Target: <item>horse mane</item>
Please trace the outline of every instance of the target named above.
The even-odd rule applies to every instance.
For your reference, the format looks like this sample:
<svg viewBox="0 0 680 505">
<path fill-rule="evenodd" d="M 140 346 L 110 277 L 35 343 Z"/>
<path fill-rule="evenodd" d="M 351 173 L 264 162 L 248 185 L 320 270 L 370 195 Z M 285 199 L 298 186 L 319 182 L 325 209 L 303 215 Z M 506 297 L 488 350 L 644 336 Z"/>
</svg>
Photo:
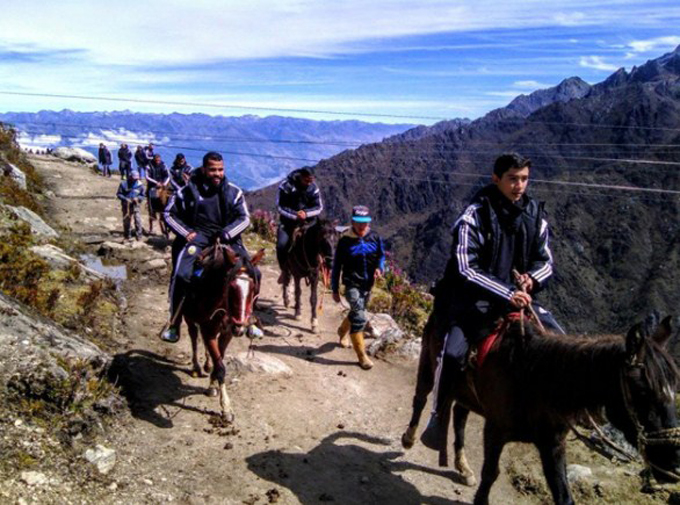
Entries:
<svg viewBox="0 0 680 505">
<path fill-rule="evenodd" d="M 558 412 L 577 415 L 585 410 L 602 406 L 619 387 L 620 374 L 627 362 L 626 339 L 619 335 L 604 335 L 598 336 L 543 334 L 532 324 L 525 324 L 525 336 L 521 336 L 520 323 L 511 323 L 498 349 L 499 358 L 515 379 L 525 397 L 534 399 L 537 405 L 546 405 Z M 667 351 L 647 337 L 644 341 L 645 348 L 642 357 L 650 387 L 659 398 L 667 396 L 666 388 L 670 385 L 675 388 L 677 381 L 677 368 Z"/>
</svg>

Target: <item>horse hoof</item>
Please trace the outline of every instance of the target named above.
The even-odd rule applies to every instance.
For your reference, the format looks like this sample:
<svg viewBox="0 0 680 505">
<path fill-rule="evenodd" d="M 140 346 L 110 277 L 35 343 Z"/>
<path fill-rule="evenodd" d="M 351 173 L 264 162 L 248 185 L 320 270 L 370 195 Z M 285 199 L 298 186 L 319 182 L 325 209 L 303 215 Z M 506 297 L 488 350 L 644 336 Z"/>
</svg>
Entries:
<svg viewBox="0 0 680 505">
<path fill-rule="evenodd" d="M 232 413 L 222 413 L 222 418 L 223 422 L 230 424 L 232 424 L 233 423 L 235 419 L 235 415 Z"/>
<path fill-rule="evenodd" d="M 474 475 L 463 475 L 463 484 L 466 486 L 471 487 L 475 487 L 477 483 L 476 479 Z"/>
<path fill-rule="evenodd" d="M 191 375 L 192 378 L 198 378 L 202 377 L 202 374 L 200 370 L 192 370 Z"/>
<path fill-rule="evenodd" d="M 406 449 L 411 449 L 413 446 L 415 441 L 415 437 L 409 435 L 409 431 L 406 432 L 401 436 L 402 447 Z"/>
<path fill-rule="evenodd" d="M 218 396 L 218 389 L 215 387 L 209 387 L 206 392 L 206 396 L 213 398 Z"/>
<path fill-rule="evenodd" d="M 299 314 L 295 314 L 294 319 L 296 321 L 300 321 L 301 319 L 301 315 Z"/>
</svg>

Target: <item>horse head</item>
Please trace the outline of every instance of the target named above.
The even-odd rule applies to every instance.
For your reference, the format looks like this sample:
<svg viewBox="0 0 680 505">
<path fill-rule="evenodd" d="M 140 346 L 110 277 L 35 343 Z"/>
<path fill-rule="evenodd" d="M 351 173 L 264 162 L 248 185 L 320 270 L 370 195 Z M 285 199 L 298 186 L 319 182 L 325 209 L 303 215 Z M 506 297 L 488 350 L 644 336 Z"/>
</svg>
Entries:
<svg viewBox="0 0 680 505">
<path fill-rule="evenodd" d="M 259 263 L 264 256 L 264 249 L 259 250 L 251 260 L 241 255 L 226 245 L 223 249 L 226 261 L 229 267 L 226 279 L 226 297 L 228 321 L 232 328 L 232 332 L 236 335 L 242 335 L 248 325 L 254 323 L 252 314 L 256 297 L 259 292 L 258 282 L 254 267 Z"/>
<path fill-rule="evenodd" d="M 677 370 L 672 358 L 666 351 L 666 347 L 674 331 L 672 317 L 668 317 L 659 323 L 659 314 L 653 313 L 642 323 L 637 324 L 630 329 L 626 338 L 626 360 L 621 372 L 621 386 L 624 408 L 621 415 L 611 417 L 611 421 L 621 429 L 629 442 L 638 448 L 656 479 L 663 482 L 677 482 L 680 478 L 680 430 L 677 426 L 677 419 L 675 399 L 677 380 Z"/>
</svg>

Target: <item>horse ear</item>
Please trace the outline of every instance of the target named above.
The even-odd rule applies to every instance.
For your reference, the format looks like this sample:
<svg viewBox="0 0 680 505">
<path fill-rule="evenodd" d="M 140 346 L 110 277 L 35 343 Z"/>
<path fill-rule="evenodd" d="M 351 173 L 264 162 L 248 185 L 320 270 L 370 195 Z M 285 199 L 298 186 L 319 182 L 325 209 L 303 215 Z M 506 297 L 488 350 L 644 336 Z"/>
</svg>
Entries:
<svg viewBox="0 0 680 505">
<path fill-rule="evenodd" d="M 628 333 L 626 337 L 626 353 L 630 361 L 634 361 L 638 355 L 643 345 L 645 337 L 642 330 L 642 323 L 638 323 L 631 328 Z"/>
<path fill-rule="evenodd" d="M 231 265 L 235 265 L 237 263 L 238 259 L 237 253 L 236 253 L 231 247 L 227 246 L 223 248 L 228 258 Z"/>
<path fill-rule="evenodd" d="M 658 326 L 656 330 L 652 335 L 652 339 L 658 344 L 663 347 L 665 347 L 673 333 L 674 329 L 674 322 L 672 316 L 668 316 L 664 318 Z"/>
<path fill-rule="evenodd" d="M 263 248 L 257 252 L 251 260 L 251 264 L 255 266 L 256 265 L 264 258 L 265 254 L 265 249 Z"/>
</svg>

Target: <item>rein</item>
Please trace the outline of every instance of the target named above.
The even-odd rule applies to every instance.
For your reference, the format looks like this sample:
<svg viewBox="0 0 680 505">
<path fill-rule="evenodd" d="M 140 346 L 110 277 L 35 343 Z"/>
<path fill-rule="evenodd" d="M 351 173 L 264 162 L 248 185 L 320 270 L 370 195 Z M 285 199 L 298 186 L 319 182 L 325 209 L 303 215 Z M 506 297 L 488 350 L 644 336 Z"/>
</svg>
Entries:
<svg viewBox="0 0 680 505">
<path fill-rule="evenodd" d="M 626 372 L 634 368 L 645 369 L 644 365 L 637 362 L 636 357 L 628 363 L 626 368 L 621 370 L 620 377 L 620 381 L 624 404 L 630 418 L 636 430 L 637 436 L 638 448 L 643 460 L 648 467 L 660 473 L 673 480 L 680 480 L 680 476 L 678 473 L 664 469 L 655 464 L 648 458 L 646 448 L 652 446 L 665 446 L 680 447 L 680 427 L 670 428 L 647 433 L 633 408 L 630 390 L 625 379 Z"/>
</svg>

